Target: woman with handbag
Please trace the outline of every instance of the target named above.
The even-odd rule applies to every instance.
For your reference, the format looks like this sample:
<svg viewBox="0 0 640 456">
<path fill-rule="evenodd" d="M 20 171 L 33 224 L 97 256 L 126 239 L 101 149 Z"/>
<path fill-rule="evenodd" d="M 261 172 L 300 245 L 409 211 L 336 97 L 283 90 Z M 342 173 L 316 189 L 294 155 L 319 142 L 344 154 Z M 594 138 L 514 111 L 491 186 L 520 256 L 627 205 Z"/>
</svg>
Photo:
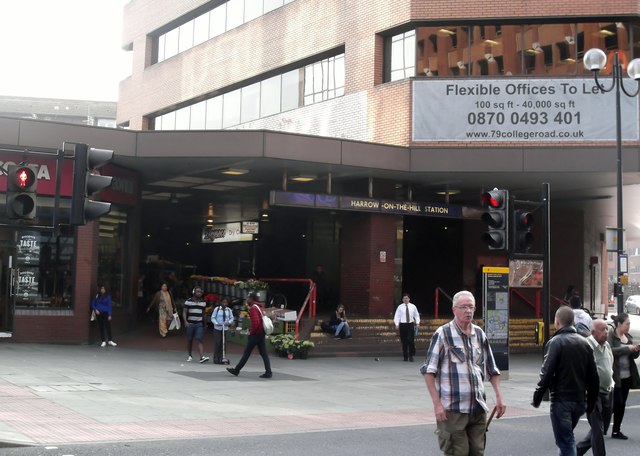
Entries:
<svg viewBox="0 0 640 456">
<path fill-rule="evenodd" d="M 638 388 L 640 385 L 640 379 L 635 360 L 640 354 L 640 346 L 633 343 L 633 339 L 629 333 L 630 325 L 629 315 L 623 312 L 616 316 L 611 316 L 614 324 L 614 331 L 609 331 L 608 340 L 614 357 L 613 372 L 613 377 L 615 385 L 613 395 L 613 424 L 611 438 L 626 440 L 629 438 L 620 430 L 624 414 L 628 395 L 631 388 Z M 607 428 L 608 423 L 605 423 L 605 433 Z"/>
<path fill-rule="evenodd" d="M 105 287 L 99 287 L 99 291 L 93 299 L 91 303 L 91 309 L 95 312 L 97 323 L 99 327 L 102 341 L 101 346 L 106 348 L 107 344 L 114 347 L 118 345 L 112 340 L 111 327 L 110 323 L 112 316 L 112 300 Z"/>
<path fill-rule="evenodd" d="M 158 310 L 158 316 L 159 332 L 162 338 L 165 338 L 168 332 L 167 326 L 172 322 L 175 307 L 172 295 L 168 290 L 168 286 L 167 283 L 162 283 L 160 290 L 156 292 L 147 309 L 148 313 L 155 305 Z"/>
</svg>

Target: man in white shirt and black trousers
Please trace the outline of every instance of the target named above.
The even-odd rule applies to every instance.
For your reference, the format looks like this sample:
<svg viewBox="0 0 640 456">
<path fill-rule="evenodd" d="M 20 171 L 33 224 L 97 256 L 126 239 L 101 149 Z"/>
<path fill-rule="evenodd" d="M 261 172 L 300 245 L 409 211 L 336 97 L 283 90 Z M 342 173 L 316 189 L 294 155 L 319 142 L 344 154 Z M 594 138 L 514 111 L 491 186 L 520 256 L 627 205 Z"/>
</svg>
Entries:
<svg viewBox="0 0 640 456">
<path fill-rule="evenodd" d="M 410 302 L 410 295 L 407 293 L 403 293 L 402 298 L 403 303 L 399 305 L 395 312 L 394 323 L 399 333 L 402 344 L 403 356 L 404 361 L 408 361 L 413 362 L 416 351 L 415 348 L 415 329 L 420 323 L 420 317 L 416 306 Z"/>
</svg>

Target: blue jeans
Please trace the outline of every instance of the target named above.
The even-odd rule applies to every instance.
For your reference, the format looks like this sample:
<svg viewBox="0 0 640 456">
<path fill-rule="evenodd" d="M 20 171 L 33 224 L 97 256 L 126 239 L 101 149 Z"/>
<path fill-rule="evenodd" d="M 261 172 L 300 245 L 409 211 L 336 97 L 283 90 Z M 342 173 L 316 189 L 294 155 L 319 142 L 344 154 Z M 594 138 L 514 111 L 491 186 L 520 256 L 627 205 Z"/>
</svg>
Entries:
<svg viewBox="0 0 640 456">
<path fill-rule="evenodd" d="M 343 329 L 344 329 L 345 333 L 344 336 L 349 338 L 350 334 L 350 330 L 349 326 L 347 322 L 341 322 L 340 324 L 332 326 L 335 332 L 335 337 L 338 337 Z"/>
<path fill-rule="evenodd" d="M 576 444 L 573 432 L 580 418 L 584 413 L 586 409 L 586 402 L 558 401 L 552 401 L 550 408 L 550 417 L 556 445 L 559 449 L 559 456 L 576 456 Z"/>
</svg>

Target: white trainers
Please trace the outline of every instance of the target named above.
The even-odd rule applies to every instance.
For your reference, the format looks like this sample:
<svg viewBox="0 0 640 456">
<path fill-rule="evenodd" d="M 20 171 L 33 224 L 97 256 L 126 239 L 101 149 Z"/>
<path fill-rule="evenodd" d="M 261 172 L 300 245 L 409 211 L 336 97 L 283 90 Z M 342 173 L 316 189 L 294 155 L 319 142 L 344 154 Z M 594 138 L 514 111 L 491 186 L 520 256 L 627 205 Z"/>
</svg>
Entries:
<svg viewBox="0 0 640 456">
<path fill-rule="evenodd" d="M 114 341 L 108 341 L 108 345 L 114 347 L 118 346 L 117 345 Z"/>
<path fill-rule="evenodd" d="M 193 358 L 192 357 L 190 354 L 187 359 L 187 362 L 191 362 Z"/>
<path fill-rule="evenodd" d="M 101 347 L 103 348 L 106 347 L 107 343 L 103 341 L 100 346 Z"/>
<path fill-rule="evenodd" d="M 210 358 L 206 356 L 202 356 L 200 360 L 199 359 L 199 363 L 201 363 L 201 364 L 209 361 L 210 359 Z"/>
</svg>

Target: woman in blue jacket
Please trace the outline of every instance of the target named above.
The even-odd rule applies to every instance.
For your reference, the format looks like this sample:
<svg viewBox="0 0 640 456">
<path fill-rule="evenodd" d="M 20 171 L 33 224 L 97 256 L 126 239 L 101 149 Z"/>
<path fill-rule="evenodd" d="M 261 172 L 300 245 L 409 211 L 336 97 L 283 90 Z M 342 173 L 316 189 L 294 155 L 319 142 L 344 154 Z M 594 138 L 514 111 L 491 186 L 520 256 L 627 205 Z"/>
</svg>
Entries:
<svg viewBox="0 0 640 456">
<path fill-rule="evenodd" d="M 114 347 L 118 345 L 112 340 L 110 320 L 111 321 L 112 316 L 112 302 L 111 297 L 104 286 L 99 287 L 99 292 L 93 299 L 91 305 L 92 310 L 94 310 L 96 315 L 96 319 L 99 327 L 102 341 L 101 347 L 106 347 L 107 344 Z"/>
</svg>

